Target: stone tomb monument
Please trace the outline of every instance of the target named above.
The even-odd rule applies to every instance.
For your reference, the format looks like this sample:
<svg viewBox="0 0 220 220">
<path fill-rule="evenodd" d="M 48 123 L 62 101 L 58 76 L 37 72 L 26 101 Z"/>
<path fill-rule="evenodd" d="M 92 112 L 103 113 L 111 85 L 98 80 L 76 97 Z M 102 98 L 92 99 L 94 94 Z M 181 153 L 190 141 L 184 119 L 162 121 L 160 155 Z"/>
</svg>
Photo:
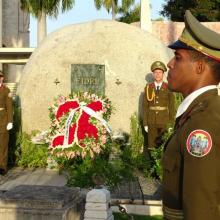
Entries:
<svg viewBox="0 0 220 220">
<path fill-rule="evenodd" d="M 50 124 L 48 107 L 53 104 L 53 100 L 57 95 L 61 94 L 66 96 L 72 92 L 80 89 L 84 91 L 85 87 L 92 91 L 104 94 L 111 100 L 115 110 L 109 123 L 114 132 L 119 130 L 129 132 L 131 115 L 141 111 L 141 99 L 146 81 L 146 76 L 150 71 L 150 67 L 153 61 L 160 60 L 166 63 L 172 55 L 172 52 L 155 36 L 134 26 L 119 22 L 104 20 L 99 20 L 91 22 L 67 26 L 49 35 L 34 52 L 30 58 L 24 69 L 18 90 L 18 94 L 21 100 L 22 126 L 23 131 L 30 133 L 33 130 L 47 130 Z"/>
<path fill-rule="evenodd" d="M 85 208 L 85 199 L 80 192 L 79 188 L 58 187 L 54 186 L 48 186 L 26 185 L 20 185 L 10 190 L 0 194 L 0 219 L 15 220 L 76 220 L 82 220 Z"/>
</svg>

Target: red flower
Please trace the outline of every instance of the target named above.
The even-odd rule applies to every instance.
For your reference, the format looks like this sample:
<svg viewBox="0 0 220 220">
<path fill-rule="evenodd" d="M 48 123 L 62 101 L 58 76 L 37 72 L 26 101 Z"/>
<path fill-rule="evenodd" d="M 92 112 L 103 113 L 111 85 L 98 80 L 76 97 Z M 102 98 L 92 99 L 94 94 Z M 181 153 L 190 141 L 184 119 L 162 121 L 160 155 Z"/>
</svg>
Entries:
<svg viewBox="0 0 220 220">
<path fill-rule="evenodd" d="M 74 109 L 78 107 L 79 107 L 79 105 L 77 101 L 67 101 L 63 104 L 59 105 L 58 109 L 56 113 L 56 117 L 58 121 L 59 119 L 59 118 L 70 111 L 70 109 Z"/>
</svg>

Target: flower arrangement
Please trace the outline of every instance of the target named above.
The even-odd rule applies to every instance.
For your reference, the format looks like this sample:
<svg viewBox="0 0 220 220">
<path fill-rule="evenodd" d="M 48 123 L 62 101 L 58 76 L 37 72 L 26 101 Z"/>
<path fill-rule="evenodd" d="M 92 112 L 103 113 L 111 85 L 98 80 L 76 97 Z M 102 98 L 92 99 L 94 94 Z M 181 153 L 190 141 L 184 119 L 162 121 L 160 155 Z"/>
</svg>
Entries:
<svg viewBox="0 0 220 220">
<path fill-rule="evenodd" d="M 112 111 L 112 106 L 110 100 L 104 96 L 100 97 L 98 95 L 86 92 L 82 93 L 71 94 L 67 97 L 60 95 L 54 100 L 54 104 L 51 106 L 49 108 L 51 124 L 49 131 L 49 135 L 50 143 L 49 148 L 52 155 L 56 157 L 61 158 L 71 159 L 77 157 L 83 157 L 89 156 L 93 158 L 95 154 L 99 154 L 103 150 L 105 149 L 105 146 L 111 132 L 111 130 L 107 122 L 110 118 Z"/>
</svg>

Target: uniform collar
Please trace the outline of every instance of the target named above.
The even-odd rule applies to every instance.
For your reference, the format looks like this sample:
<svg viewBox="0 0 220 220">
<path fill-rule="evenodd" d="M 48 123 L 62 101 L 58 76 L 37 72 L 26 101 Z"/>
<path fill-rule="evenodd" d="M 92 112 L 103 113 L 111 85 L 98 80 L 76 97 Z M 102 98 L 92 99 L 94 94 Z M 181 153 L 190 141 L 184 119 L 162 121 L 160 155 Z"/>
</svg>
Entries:
<svg viewBox="0 0 220 220">
<path fill-rule="evenodd" d="M 163 81 L 159 83 L 158 84 L 155 80 L 154 82 L 155 87 L 156 89 L 158 85 L 159 86 L 159 90 L 160 89 L 163 83 Z"/>
<path fill-rule="evenodd" d="M 208 85 L 210 86 L 206 86 L 199 89 L 193 92 L 185 98 L 181 104 L 179 106 L 177 111 L 176 118 L 183 114 L 188 108 L 193 101 L 200 95 L 205 92 L 209 90 L 216 89 L 217 89 L 217 86 L 215 85 Z"/>
</svg>

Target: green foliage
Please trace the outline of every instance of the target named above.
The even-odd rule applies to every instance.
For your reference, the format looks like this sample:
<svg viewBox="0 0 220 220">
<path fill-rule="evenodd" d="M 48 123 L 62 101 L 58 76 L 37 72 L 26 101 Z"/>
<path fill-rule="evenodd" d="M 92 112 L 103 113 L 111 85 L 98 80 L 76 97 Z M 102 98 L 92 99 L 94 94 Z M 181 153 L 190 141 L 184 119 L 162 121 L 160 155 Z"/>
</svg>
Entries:
<svg viewBox="0 0 220 220">
<path fill-rule="evenodd" d="M 129 214 L 132 215 L 134 218 L 134 220 L 163 220 L 163 217 L 161 216 L 153 216 L 139 215 Z M 115 220 L 129 220 L 130 218 L 124 214 L 120 213 L 113 213 L 114 217 Z"/>
<path fill-rule="evenodd" d="M 135 22 L 139 22 L 140 20 L 140 5 L 136 5 L 134 8 L 130 8 L 125 11 L 123 10 L 120 11 L 120 16 L 117 20 L 121 22 L 127 23 L 129 24 Z"/>
<path fill-rule="evenodd" d="M 19 101 L 17 96 L 13 102 L 13 108 L 14 112 L 13 117 L 13 130 L 12 128 L 9 132 L 9 142 L 8 147 L 9 145 L 8 152 L 8 165 L 10 166 L 14 166 L 16 163 L 16 155 L 15 153 L 16 151 L 19 147 L 19 141 L 17 140 L 20 135 L 21 129 L 21 109 L 19 106 Z"/>
<path fill-rule="evenodd" d="M 112 188 L 121 182 L 126 179 L 130 179 L 133 177 L 131 168 L 128 160 L 127 159 L 126 151 L 120 151 L 119 159 L 115 160 L 110 160 L 109 156 L 110 156 L 111 149 L 113 145 L 109 146 L 102 154 L 97 155 L 93 158 L 87 156 L 83 159 L 78 157 L 68 161 L 62 161 L 64 165 L 63 169 L 68 171 L 69 176 L 67 184 L 68 186 L 89 187 L 93 187 L 98 184 L 96 183 L 100 181 L 100 185 L 106 185 L 110 188 Z M 119 147 L 117 144 L 113 146 Z M 57 161 L 59 165 L 60 161 Z"/>
<path fill-rule="evenodd" d="M 139 122 L 139 121 L 137 113 L 135 113 L 131 116 L 130 121 L 130 140 L 132 155 L 132 157 L 137 157 L 142 151 L 143 153 L 144 142 L 144 138 L 142 132 L 142 128 Z"/>
<path fill-rule="evenodd" d="M 123 11 L 125 14 L 128 10 L 129 12 L 130 7 L 135 3 L 135 0 L 124 0 L 120 1 L 116 0 L 94 0 L 94 3 L 97 10 L 100 10 L 102 7 L 103 6 L 107 11 L 109 13 L 111 9 L 113 15 L 119 13 Z M 114 16 L 113 16 L 113 20 L 114 18 Z M 120 2 L 120 6 L 119 4 Z"/>
<path fill-rule="evenodd" d="M 160 12 L 162 16 L 168 17 L 173 21 L 184 21 L 184 16 L 185 10 L 189 9 L 196 18 L 200 21 L 220 21 L 220 1 L 218 0 L 171 0 L 167 0 L 163 7 L 162 11 Z"/>
<path fill-rule="evenodd" d="M 145 170 L 145 173 L 147 177 L 152 177 L 157 179 L 162 180 L 162 167 L 161 160 L 164 148 L 164 146 L 166 143 L 166 142 L 172 134 L 173 132 L 173 130 L 167 130 L 167 132 L 165 132 L 162 139 L 163 139 L 163 144 L 157 148 L 152 149 L 150 152 L 151 161 L 151 165 L 150 169 Z M 173 125 L 169 124 L 168 127 L 169 128 L 173 127 Z"/>
<path fill-rule="evenodd" d="M 46 167 L 47 163 L 48 153 L 48 148 L 47 144 L 37 145 L 36 145 L 32 143 L 31 139 L 36 133 L 36 131 L 33 131 L 31 135 L 25 134 L 27 133 L 22 133 L 20 132 L 18 136 L 17 143 L 19 146 L 16 151 L 17 160 L 17 164 L 20 166 L 27 167 Z"/>
<path fill-rule="evenodd" d="M 52 0 L 48 1 L 42 0 L 20 0 L 21 4 L 21 8 L 22 10 L 26 10 L 34 16 L 37 17 L 39 17 L 43 11 L 49 16 L 57 18 L 59 11 L 60 5 L 61 7 L 62 12 L 64 12 L 70 10 L 74 6 L 75 0 Z"/>
</svg>

